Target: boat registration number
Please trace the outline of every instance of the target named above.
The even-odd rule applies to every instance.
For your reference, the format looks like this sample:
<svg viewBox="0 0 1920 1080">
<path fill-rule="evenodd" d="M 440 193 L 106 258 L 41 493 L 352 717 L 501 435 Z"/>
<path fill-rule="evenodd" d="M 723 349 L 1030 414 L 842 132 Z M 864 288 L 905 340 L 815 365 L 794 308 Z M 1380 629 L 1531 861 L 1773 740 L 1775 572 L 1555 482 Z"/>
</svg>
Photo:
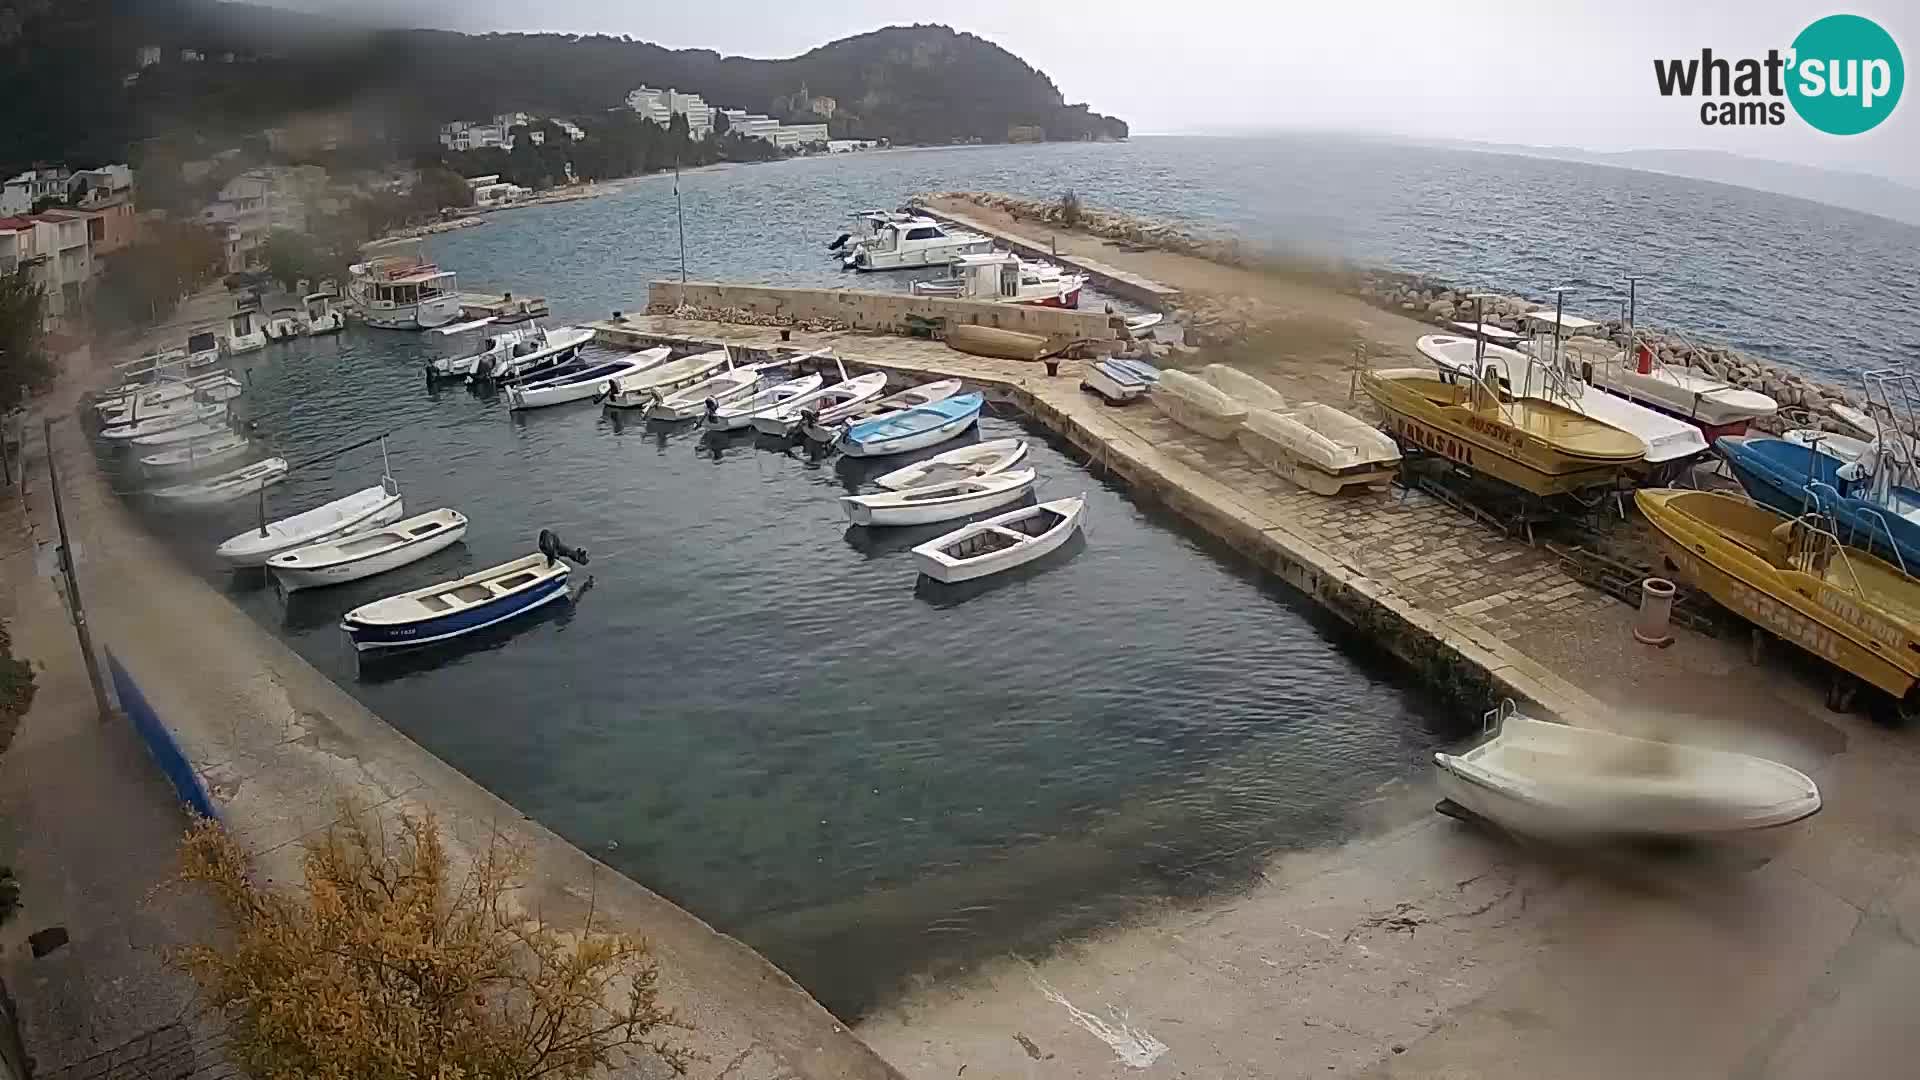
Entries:
<svg viewBox="0 0 1920 1080">
<path fill-rule="evenodd" d="M 1395 414 L 1391 416 L 1394 433 L 1406 442 L 1470 467 L 1475 465 L 1472 445 L 1465 441 L 1434 429 L 1406 417 Z"/>
</svg>

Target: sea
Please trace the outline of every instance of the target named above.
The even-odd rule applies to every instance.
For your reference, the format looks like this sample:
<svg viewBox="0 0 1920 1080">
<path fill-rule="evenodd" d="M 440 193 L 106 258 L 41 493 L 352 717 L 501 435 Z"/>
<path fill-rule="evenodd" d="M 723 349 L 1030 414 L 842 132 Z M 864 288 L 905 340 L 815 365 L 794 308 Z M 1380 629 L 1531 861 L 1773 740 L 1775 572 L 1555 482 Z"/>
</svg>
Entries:
<svg viewBox="0 0 1920 1080">
<path fill-rule="evenodd" d="M 1004 408 L 990 409 L 973 438 L 1028 437 L 1043 499 L 1087 495 L 1084 536 L 1023 571 L 957 591 L 918 581 L 909 547 L 942 531 L 857 529 L 837 503 L 891 465 L 816 457 L 748 433 L 719 439 L 583 404 L 512 414 L 498 397 L 424 379 L 423 362 L 471 343 L 355 327 L 342 336 L 275 345 L 242 360 L 259 447 L 297 466 L 268 499 L 270 517 L 299 511 L 394 475 L 413 513 L 450 505 L 473 520 L 465 544 L 378 579 L 283 597 L 261 575 L 221 569 L 210 549 L 254 521 L 253 504 L 181 514 L 152 507 L 129 469 L 119 482 L 158 534 L 262 624 L 397 728 L 581 848 L 765 952 L 845 1020 L 988 957 L 1036 954 L 1103 927 L 1248 888 L 1276 854 L 1343 843 L 1420 790 L 1431 752 L 1476 730 L 1473 711 L 1436 700 L 1365 640 Z M 642 309 L 650 279 L 688 275 L 692 278 L 904 288 L 906 277 L 847 278 L 825 251 L 847 214 L 941 188 L 1059 193 L 1263 244 L 1519 292 L 1564 284 L 1599 298 L 1639 274 L 1643 314 L 1836 378 L 1898 362 L 1915 326 L 1915 228 L 1775 195 L 1588 165 L 1335 139 L 1140 139 L 1128 143 L 890 151 L 648 176 L 600 199 L 497 213 L 484 226 L 433 238 L 432 254 L 466 286 L 548 296 L 556 324 Z M 351 607 L 530 553 L 542 527 L 589 551 L 574 601 L 452 644 L 383 658 L 356 656 L 337 626 Z M 338 448 L 384 434 L 382 443 L 306 465 Z"/>
</svg>

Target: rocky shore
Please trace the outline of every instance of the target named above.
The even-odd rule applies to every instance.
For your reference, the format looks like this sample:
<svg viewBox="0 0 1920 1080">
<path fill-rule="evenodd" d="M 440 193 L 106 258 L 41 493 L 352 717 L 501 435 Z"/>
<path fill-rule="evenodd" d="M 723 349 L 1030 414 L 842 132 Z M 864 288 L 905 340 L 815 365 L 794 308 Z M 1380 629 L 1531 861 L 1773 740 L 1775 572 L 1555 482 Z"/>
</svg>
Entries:
<svg viewBox="0 0 1920 1080">
<path fill-rule="evenodd" d="M 959 200 L 1053 227 L 1088 233 L 1130 250 L 1159 250 L 1202 258 L 1230 266 L 1312 277 L 1374 305 L 1457 333 L 1453 320 L 1471 320 L 1475 311 L 1469 294 L 1486 294 L 1422 275 L 1289 258 L 1255 251 L 1235 241 L 1209 237 L 1167 222 L 1078 205 L 995 192 L 943 192 L 925 197 Z M 1722 345 L 1700 341 L 1681 332 L 1640 327 L 1633 331 L 1666 365 L 1697 370 L 1735 386 L 1764 392 L 1781 404 L 1781 414 L 1758 426 L 1773 432 L 1802 426 L 1869 437 L 1830 410 L 1834 404 L 1862 407 L 1860 393 L 1809 379 L 1781 364 Z M 1257 302 L 1237 297 L 1188 296 L 1181 314 L 1189 342 L 1204 348 L 1242 340 L 1274 317 Z M 1552 307 L 1551 299 L 1512 294 L 1482 300 L 1484 322 L 1521 333 L 1523 314 Z M 1576 336 L 1573 348 L 1610 351 L 1627 346 L 1627 327 L 1614 318 Z"/>
</svg>

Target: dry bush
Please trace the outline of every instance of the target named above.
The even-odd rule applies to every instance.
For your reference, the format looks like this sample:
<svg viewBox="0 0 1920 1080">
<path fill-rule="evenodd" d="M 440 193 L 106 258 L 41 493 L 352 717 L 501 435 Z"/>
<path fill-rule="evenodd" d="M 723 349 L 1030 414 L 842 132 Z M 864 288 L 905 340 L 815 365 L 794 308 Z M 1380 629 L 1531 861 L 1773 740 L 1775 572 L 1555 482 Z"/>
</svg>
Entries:
<svg viewBox="0 0 1920 1080">
<path fill-rule="evenodd" d="M 462 882 L 449 883 L 446 853 L 434 818 L 403 817 L 393 836 L 376 818 L 348 810 L 343 823 L 305 846 L 303 888 L 277 889 L 256 884 L 246 853 L 218 823 L 198 824 L 183 840 L 181 881 L 207 887 L 226 918 L 229 941 L 178 948 L 169 959 L 195 979 L 209 1006 L 228 1019 L 231 1058 L 259 1080 L 525 1080 L 585 1077 L 639 1055 L 656 1057 L 682 1076 L 695 1056 L 662 1036 L 689 1027 L 658 1002 L 656 966 L 643 940 L 595 929 L 592 911 L 579 929 L 564 932 L 522 916 L 511 901 L 526 865 L 523 854 L 502 842 L 491 847 Z"/>
</svg>

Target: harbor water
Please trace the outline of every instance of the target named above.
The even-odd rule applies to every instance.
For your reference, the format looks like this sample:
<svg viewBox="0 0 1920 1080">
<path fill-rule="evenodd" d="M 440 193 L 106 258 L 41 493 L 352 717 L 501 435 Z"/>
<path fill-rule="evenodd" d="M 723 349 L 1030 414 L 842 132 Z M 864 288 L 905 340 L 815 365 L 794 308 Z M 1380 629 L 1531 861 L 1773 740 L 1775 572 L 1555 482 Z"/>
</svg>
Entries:
<svg viewBox="0 0 1920 1080">
<path fill-rule="evenodd" d="M 978 437 L 1029 436 L 1044 499 L 1088 493 L 1086 535 L 1030 569 L 961 589 L 918 583 L 908 547 L 941 531 L 852 529 L 835 500 L 896 463 L 817 459 L 746 433 L 721 440 L 581 404 L 519 414 L 458 384 L 429 387 L 420 364 L 461 343 L 356 327 L 343 336 L 276 345 L 243 359 L 257 438 L 297 468 L 267 499 L 268 517 L 280 517 L 378 482 L 381 453 L 373 447 L 301 469 L 302 461 L 381 431 L 411 514 L 450 505 L 473 519 L 466 543 L 382 578 L 282 598 L 259 576 L 221 570 L 210 549 L 255 519 L 254 506 L 150 516 L 154 528 L 263 624 L 403 732 L 570 841 L 765 952 L 843 1018 L 859 1015 L 911 980 L 986 956 L 1037 950 L 1168 900 L 1194 900 L 1251 880 L 1274 852 L 1339 842 L 1424 768 L 1431 749 L 1470 731 L 1361 640 L 1150 504 L 1145 506 L 1004 409 L 983 419 Z M 846 282 L 824 250 L 845 212 L 933 188 L 1078 189 L 1089 202 L 1228 225 L 1237 189 L 1176 184 L 1156 139 L 1131 144 L 891 153 L 712 170 L 680 177 L 690 277 L 797 283 Z M 647 177 L 606 198 L 497 215 L 484 227 L 435 239 L 433 251 L 465 284 L 547 295 L 558 323 L 639 308 L 649 279 L 680 271 L 673 177 Z M 590 550 L 578 600 L 452 644 L 381 658 L 357 658 L 336 625 L 353 606 L 530 553 L 541 527 Z M 1297 198 L 1260 222 L 1268 235 L 1356 254 L 1395 243 L 1440 261 L 1448 245 L 1359 220 L 1325 221 Z M 1525 274 L 1567 271 L 1543 238 Z M 1188 165 L 1223 185 L 1259 184 L 1257 177 Z M 907 276 L 859 280 L 862 286 L 905 288 Z M 1555 226 L 1535 220 L 1507 233 L 1538 236 Z M 1251 153 L 1237 143 L 1199 152 Z"/>
</svg>

